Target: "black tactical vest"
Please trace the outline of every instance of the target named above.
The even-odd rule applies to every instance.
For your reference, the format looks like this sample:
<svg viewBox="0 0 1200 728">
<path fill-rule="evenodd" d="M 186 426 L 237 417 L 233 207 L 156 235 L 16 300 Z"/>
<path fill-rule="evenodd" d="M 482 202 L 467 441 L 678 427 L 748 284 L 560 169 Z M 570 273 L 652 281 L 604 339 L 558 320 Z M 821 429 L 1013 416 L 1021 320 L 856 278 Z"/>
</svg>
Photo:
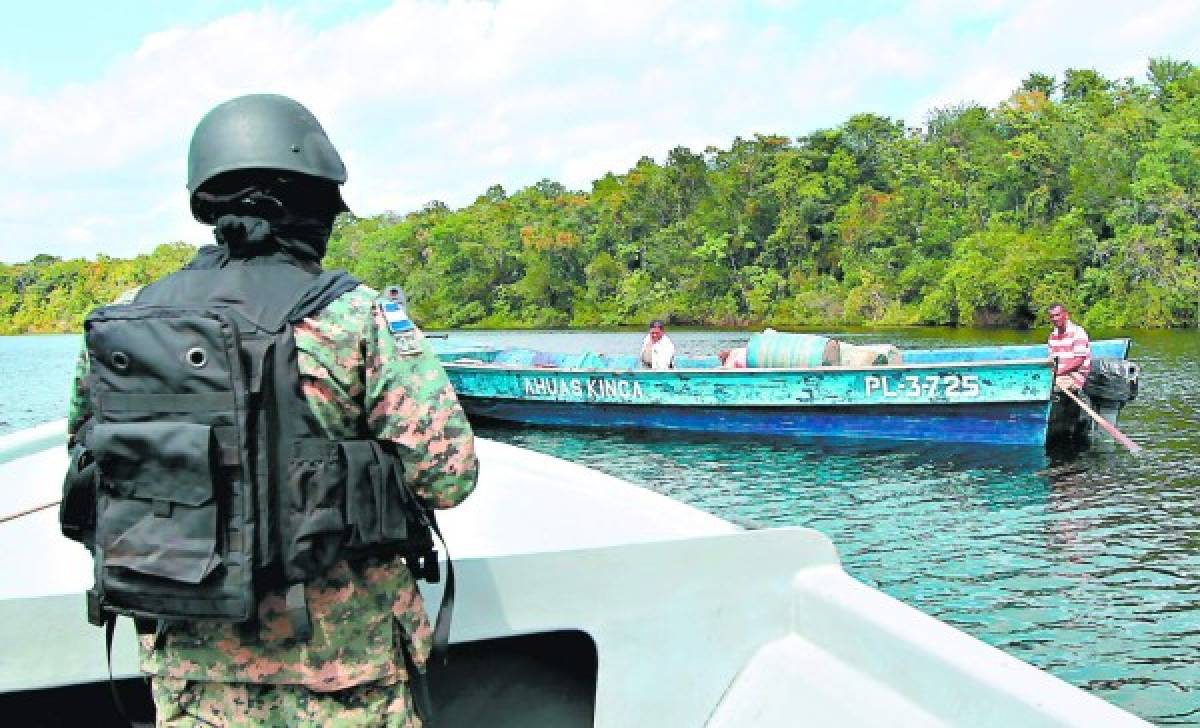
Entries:
<svg viewBox="0 0 1200 728">
<path fill-rule="evenodd" d="M 253 619 L 259 593 L 287 586 L 287 607 L 299 637 L 307 636 L 308 622 L 302 583 L 325 572 L 337 559 L 402 553 L 417 577 L 437 581 L 437 562 L 430 531 L 432 515 L 404 484 L 399 460 L 359 428 L 363 439 L 335 441 L 325 437 L 300 388 L 293 324 L 319 311 L 359 282 L 344 272 L 312 272 L 280 260 L 234 261 L 216 269 L 185 269 L 144 288 L 133 304 L 98 307 L 84 323 L 90 367 L 88 386 L 93 414 L 72 452 L 61 512 L 64 534 L 88 545 L 94 556 L 95 586 L 89 593 L 89 619 L 100 625 L 118 614 L 165 623 L 182 620 L 247 621 Z"/>
</svg>

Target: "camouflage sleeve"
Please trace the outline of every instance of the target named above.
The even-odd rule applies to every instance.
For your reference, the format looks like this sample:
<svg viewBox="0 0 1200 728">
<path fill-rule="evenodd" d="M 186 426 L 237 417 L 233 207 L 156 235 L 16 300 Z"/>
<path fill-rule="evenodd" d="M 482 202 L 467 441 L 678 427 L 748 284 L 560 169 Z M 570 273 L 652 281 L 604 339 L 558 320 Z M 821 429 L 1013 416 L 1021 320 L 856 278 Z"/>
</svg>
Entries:
<svg viewBox="0 0 1200 728">
<path fill-rule="evenodd" d="M 414 328 L 415 342 L 411 345 L 400 344 L 390 331 L 378 307 L 373 306 L 369 330 L 364 337 L 365 390 L 364 399 L 367 426 L 373 437 L 395 443 L 404 464 L 409 483 L 418 495 L 436 508 L 450 508 L 465 499 L 475 487 L 478 475 L 473 433 L 442 366 L 423 335 Z"/>
<path fill-rule="evenodd" d="M 79 431 L 92 415 L 87 386 L 87 377 L 90 371 L 90 362 L 88 357 L 85 338 L 81 337 L 81 345 L 74 372 L 67 417 L 67 445 L 68 449 L 74 446 Z M 121 294 L 109 305 L 131 304 L 144 286 L 138 286 Z"/>
<path fill-rule="evenodd" d="M 87 387 L 87 377 L 90 370 L 90 364 L 85 344 L 83 344 L 78 355 L 74 372 L 67 417 L 67 445 L 68 449 L 74 446 L 77 435 L 82 427 L 91 416 L 90 404 Z"/>
</svg>

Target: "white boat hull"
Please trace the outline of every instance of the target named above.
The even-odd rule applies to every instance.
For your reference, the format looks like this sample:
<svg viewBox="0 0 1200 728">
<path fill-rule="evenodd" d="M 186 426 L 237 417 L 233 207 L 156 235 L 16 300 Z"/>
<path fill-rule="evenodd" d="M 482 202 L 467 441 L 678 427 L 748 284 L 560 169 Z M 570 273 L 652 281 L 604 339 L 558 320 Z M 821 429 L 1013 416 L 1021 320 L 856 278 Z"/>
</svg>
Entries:
<svg viewBox="0 0 1200 728">
<path fill-rule="evenodd" d="M 598 726 L 745 726 L 840 725 L 1084 726 L 1146 725 L 1142 720 L 858 582 L 842 571 L 833 545 L 815 530 L 797 528 L 743 531 L 720 519 L 612 477 L 544 455 L 480 440 L 481 480 L 477 493 L 442 519 L 459 583 L 452 633 L 452 673 L 456 653 L 476 669 L 441 689 L 443 717 L 448 724 L 496 723 L 567 722 L 566 716 Z M 90 559 L 83 548 L 59 536 L 56 509 L 51 508 L 0 524 L 0 552 L 5 553 L 0 590 L 0 695 L 106 681 L 103 631 L 86 624 L 82 592 L 92 584 Z M 0 439 L 1 516 L 56 499 L 66 461 L 60 429 Z M 564 664 L 540 672 L 519 666 L 523 641 L 546 635 L 565 644 L 585 645 L 566 660 L 586 663 L 572 695 L 549 684 L 578 665 Z M 114 675 L 133 676 L 136 670 L 133 630 L 123 624 L 113 655 Z M 435 604 L 441 588 L 436 585 L 425 594 Z M 496 670 L 503 658 L 516 668 Z"/>
</svg>

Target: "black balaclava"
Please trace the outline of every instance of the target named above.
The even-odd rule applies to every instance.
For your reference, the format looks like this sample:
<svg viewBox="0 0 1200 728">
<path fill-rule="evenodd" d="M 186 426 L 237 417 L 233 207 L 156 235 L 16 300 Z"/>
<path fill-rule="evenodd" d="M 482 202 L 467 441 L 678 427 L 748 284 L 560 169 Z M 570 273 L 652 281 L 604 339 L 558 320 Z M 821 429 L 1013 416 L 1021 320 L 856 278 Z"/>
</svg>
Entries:
<svg viewBox="0 0 1200 728">
<path fill-rule="evenodd" d="M 299 174 L 257 172 L 253 174 L 226 175 L 218 178 L 195 192 L 196 201 L 214 227 L 214 235 L 220 247 L 208 254 L 223 258 L 248 259 L 282 253 L 306 265 L 318 265 L 324 255 L 341 199 L 332 183 Z"/>
</svg>

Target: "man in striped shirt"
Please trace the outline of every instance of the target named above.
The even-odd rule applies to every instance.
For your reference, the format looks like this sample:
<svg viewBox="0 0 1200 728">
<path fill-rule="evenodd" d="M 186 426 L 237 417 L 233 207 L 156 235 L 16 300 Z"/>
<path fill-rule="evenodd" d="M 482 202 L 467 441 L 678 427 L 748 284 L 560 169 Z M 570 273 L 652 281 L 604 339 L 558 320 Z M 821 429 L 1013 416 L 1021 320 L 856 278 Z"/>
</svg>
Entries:
<svg viewBox="0 0 1200 728">
<path fill-rule="evenodd" d="M 1056 303 L 1047 308 L 1047 312 L 1054 327 L 1048 338 L 1049 354 L 1055 364 L 1055 385 L 1061 389 L 1082 390 L 1090 369 L 1091 357 L 1088 335 L 1083 328 L 1070 321 L 1068 312 L 1063 305 Z"/>
</svg>

